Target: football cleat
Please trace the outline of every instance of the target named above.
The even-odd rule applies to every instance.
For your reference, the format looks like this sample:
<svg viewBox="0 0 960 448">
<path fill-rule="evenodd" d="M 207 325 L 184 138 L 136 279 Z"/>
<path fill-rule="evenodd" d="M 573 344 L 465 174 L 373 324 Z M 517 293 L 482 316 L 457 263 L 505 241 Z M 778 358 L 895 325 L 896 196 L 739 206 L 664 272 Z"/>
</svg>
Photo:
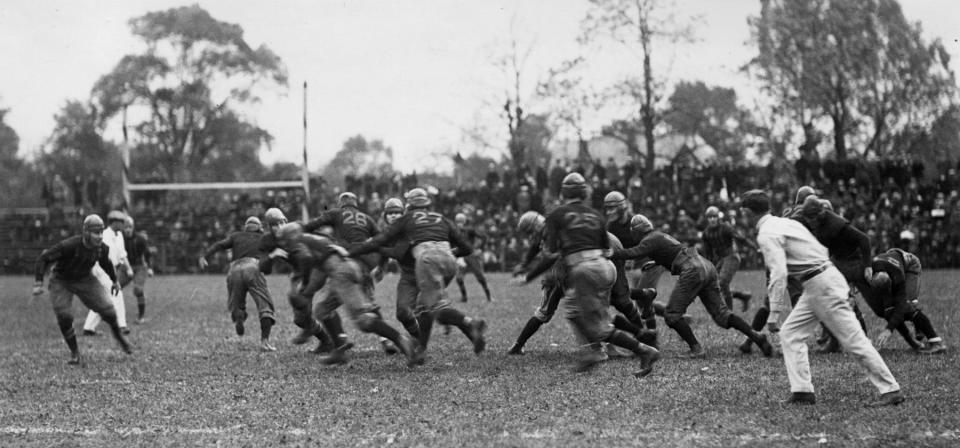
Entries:
<svg viewBox="0 0 960 448">
<path fill-rule="evenodd" d="M 691 346 L 689 351 L 678 356 L 687 359 L 698 359 L 706 357 L 706 353 L 701 345 L 697 344 L 698 345 Z"/>
<path fill-rule="evenodd" d="M 380 341 L 381 346 L 385 354 L 390 355 L 396 355 L 399 351 L 398 349 L 392 342 L 385 338 L 382 338 Z"/>
<path fill-rule="evenodd" d="M 816 404 L 816 395 L 812 392 L 792 392 L 789 397 L 781 402 L 783 404 L 808 405 L 812 405 Z"/>
<path fill-rule="evenodd" d="M 298 334 L 291 338 L 290 343 L 294 345 L 300 345 L 304 344 L 314 337 L 314 332 L 304 329 L 302 329 Z"/>
<path fill-rule="evenodd" d="M 651 350 L 646 351 L 640 355 L 641 363 L 641 370 L 634 373 L 634 376 L 639 379 L 649 375 L 653 370 L 653 364 L 659 360 L 661 356 L 659 351 L 651 347 Z"/>
<path fill-rule="evenodd" d="M 473 319 L 470 324 L 470 339 L 473 343 L 474 347 L 474 353 L 478 354 L 484 351 L 486 344 L 484 334 L 486 327 L 486 322 L 482 319 Z"/>
<path fill-rule="evenodd" d="M 868 404 L 867 407 L 871 407 L 874 408 L 878 407 L 895 406 L 900 404 L 904 402 L 905 398 L 901 392 L 902 391 L 897 390 L 897 391 L 888 392 L 881 395 L 879 399 L 875 401 Z"/>
</svg>

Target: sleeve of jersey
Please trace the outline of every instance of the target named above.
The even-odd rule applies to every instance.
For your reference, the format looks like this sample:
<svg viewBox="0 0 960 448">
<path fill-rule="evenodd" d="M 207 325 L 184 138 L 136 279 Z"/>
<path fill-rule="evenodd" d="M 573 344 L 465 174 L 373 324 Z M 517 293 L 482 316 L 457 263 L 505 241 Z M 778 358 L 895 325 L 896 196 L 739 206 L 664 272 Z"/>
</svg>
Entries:
<svg viewBox="0 0 960 448">
<path fill-rule="evenodd" d="M 532 262 L 541 251 L 542 236 L 536 236 L 530 239 L 530 246 L 525 254 L 521 264 L 524 268 Z"/>
<path fill-rule="evenodd" d="M 350 249 L 349 254 L 351 257 L 372 252 L 383 246 L 394 244 L 402 234 L 405 223 L 407 219 L 408 215 L 404 215 L 384 232 L 377 235 L 356 247 Z"/>
<path fill-rule="evenodd" d="M 303 229 L 304 233 L 309 233 L 314 231 L 323 226 L 332 225 L 335 212 L 334 210 L 329 210 L 320 213 L 316 218 L 304 224 Z"/>
<path fill-rule="evenodd" d="M 56 244 L 52 247 L 43 251 L 38 258 L 35 264 L 35 280 L 38 282 L 42 282 L 46 270 L 49 265 L 59 260 L 63 253 L 63 243 L 61 242 Z"/>
<path fill-rule="evenodd" d="M 218 241 L 205 251 L 203 257 L 207 258 L 216 253 L 222 250 L 228 249 L 232 247 L 233 245 L 232 235 L 225 239 Z"/>
<path fill-rule="evenodd" d="M 559 258 L 558 254 L 550 254 L 539 259 L 525 276 L 526 283 L 531 281 L 546 271 L 556 263 Z"/>
<path fill-rule="evenodd" d="M 620 260 L 637 259 L 649 257 L 653 252 L 654 247 L 652 238 L 644 238 L 635 246 L 630 248 L 614 250 L 610 258 L 613 260 Z"/>
<path fill-rule="evenodd" d="M 117 275 L 114 266 L 109 257 L 109 249 L 106 245 L 102 243 L 102 248 L 100 257 L 98 261 L 101 267 L 109 277 L 111 281 L 115 283 L 117 280 Z"/>
<path fill-rule="evenodd" d="M 786 255 L 780 240 L 776 235 L 765 233 L 760 233 L 757 238 L 761 253 L 762 253 L 765 265 L 770 272 L 768 288 L 768 295 L 770 302 L 771 311 L 780 312 L 785 311 L 785 300 L 787 292 L 787 264 Z"/>
</svg>

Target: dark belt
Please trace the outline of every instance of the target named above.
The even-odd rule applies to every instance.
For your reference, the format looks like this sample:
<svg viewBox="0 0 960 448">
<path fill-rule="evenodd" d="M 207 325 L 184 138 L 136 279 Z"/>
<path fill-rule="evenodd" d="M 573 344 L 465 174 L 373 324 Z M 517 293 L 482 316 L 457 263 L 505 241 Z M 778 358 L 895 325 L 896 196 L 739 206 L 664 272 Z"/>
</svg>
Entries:
<svg viewBox="0 0 960 448">
<path fill-rule="evenodd" d="M 830 267 L 833 266 L 831 263 L 826 263 L 812 270 L 808 271 L 804 273 L 798 278 L 799 282 L 804 283 L 822 273 Z"/>
</svg>

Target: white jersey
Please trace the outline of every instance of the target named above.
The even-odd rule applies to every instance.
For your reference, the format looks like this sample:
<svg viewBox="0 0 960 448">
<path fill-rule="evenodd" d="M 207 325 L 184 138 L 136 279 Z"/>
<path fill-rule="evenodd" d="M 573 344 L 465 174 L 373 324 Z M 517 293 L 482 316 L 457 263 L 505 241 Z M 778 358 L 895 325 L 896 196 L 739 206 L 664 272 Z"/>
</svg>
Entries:
<svg viewBox="0 0 960 448">
<path fill-rule="evenodd" d="M 109 227 L 107 227 L 103 232 L 103 241 L 109 248 L 109 257 L 112 263 L 116 266 L 127 260 L 127 252 L 125 249 L 124 237 L 122 231 L 116 231 Z"/>
</svg>

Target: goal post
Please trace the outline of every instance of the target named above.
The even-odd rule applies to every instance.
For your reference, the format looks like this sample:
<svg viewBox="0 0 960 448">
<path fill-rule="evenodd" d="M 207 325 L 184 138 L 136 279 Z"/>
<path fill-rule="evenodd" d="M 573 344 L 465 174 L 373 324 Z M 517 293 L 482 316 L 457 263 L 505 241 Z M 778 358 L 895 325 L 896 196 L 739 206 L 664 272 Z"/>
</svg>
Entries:
<svg viewBox="0 0 960 448">
<path fill-rule="evenodd" d="M 126 108 L 123 109 L 123 141 L 120 146 L 121 152 L 121 172 L 122 194 L 124 204 L 128 207 L 132 206 L 130 192 L 137 191 L 178 191 L 201 190 L 248 189 L 293 188 L 302 188 L 305 200 L 301 207 L 302 219 L 305 221 L 309 219 L 308 205 L 310 201 L 310 190 L 307 141 L 307 81 L 303 82 L 303 149 L 302 153 L 303 163 L 301 170 L 301 180 L 297 181 L 213 182 L 181 183 L 130 183 L 130 148 L 127 137 L 126 116 Z"/>
</svg>

